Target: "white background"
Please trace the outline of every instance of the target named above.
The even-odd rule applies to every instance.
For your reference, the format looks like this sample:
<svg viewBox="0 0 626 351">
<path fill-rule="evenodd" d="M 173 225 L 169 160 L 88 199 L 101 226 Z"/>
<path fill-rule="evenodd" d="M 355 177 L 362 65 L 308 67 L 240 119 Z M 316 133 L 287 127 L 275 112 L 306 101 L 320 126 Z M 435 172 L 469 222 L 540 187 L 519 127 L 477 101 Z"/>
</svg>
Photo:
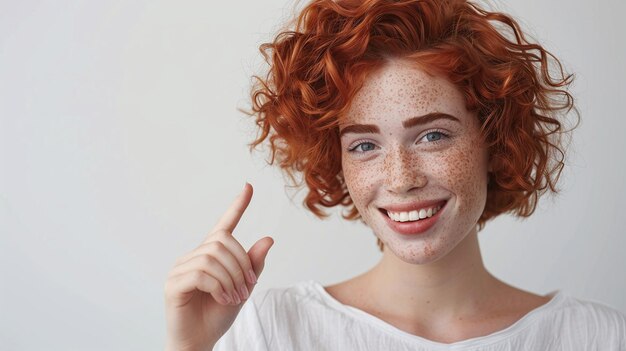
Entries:
<svg viewBox="0 0 626 351">
<path fill-rule="evenodd" d="M 350 278 L 370 268 L 380 257 L 373 234 L 361 224 L 344 222 L 336 213 L 327 221 L 320 221 L 301 206 L 304 192 L 285 191 L 283 178 L 276 168 L 265 166 L 266 152 L 249 153 L 246 145 L 254 137 L 253 121 L 235 109 L 247 106 L 251 76 L 264 70 L 257 45 L 269 40 L 291 14 L 294 3 L 283 0 L 237 2 L 128 0 L 108 1 L 4 1 L 0 1 L 0 346 L 7 350 L 162 350 L 165 336 L 163 289 L 165 279 L 176 258 L 196 247 L 247 180 L 255 187 L 255 195 L 235 234 L 246 248 L 266 234 L 276 239 L 257 289 L 286 286 L 302 280 L 315 279 L 326 285 Z M 626 71 L 624 3 L 616 0 L 599 2 L 576 0 L 541 1 L 515 0 L 491 7 L 513 13 L 529 33 L 564 62 L 566 70 L 577 74 L 573 91 L 582 115 L 582 124 L 575 132 L 557 198 L 543 198 L 535 214 L 525 222 L 504 216 L 489 223 L 479 236 L 487 268 L 499 278 L 540 295 L 559 289 L 579 298 L 599 301 L 626 312 L 625 247 L 626 147 L 624 110 Z"/>
</svg>

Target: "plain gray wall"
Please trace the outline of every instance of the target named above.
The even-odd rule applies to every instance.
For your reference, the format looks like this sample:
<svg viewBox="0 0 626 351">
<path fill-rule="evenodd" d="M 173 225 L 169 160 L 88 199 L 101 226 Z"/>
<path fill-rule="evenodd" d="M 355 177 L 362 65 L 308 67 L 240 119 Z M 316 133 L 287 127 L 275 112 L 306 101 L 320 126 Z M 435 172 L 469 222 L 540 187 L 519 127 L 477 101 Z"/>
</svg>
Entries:
<svg viewBox="0 0 626 351">
<path fill-rule="evenodd" d="M 165 337 L 163 290 L 165 279 L 176 258 L 196 247 L 247 180 L 255 187 L 255 195 L 235 234 L 246 248 L 263 235 L 276 239 L 257 289 L 286 286 L 302 280 L 315 279 L 326 285 L 349 278 L 370 268 L 380 257 L 373 234 L 363 225 L 343 221 L 337 214 L 322 222 L 302 208 L 303 191 L 290 200 L 279 171 L 264 164 L 267 153 L 249 154 L 246 145 L 253 136 L 252 122 L 235 109 L 247 106 L 251 76 L 264 68 L 258 49 L 290 15 L 294 4 L 283 0 L 237 2 L 128 0 L 104 1 L 3 1 L 0 7 L 0 346 L 12 350 L 162 350 Z M 535 214 L 525 222 L 504 216 L 489 223 L 479 236 L 488 270 L 509 283 L 542 295 L 558 288 L 579 298 L 600 301 L 626 312 L 625 248 L 626 148 L 624 112 L 626 71 L 624 2 L 612 1 L 596 2 L 577 0 L 538 1 L 514 0 L 491 7 L 513 13 L 529 33 L 564 62 L 566 69 L 577 76 L 573 91 L 582 115 L 582 125 L 576 130 L 561 182 L 562 193 L 554 199 L 543 198 Z"/>
</svg>

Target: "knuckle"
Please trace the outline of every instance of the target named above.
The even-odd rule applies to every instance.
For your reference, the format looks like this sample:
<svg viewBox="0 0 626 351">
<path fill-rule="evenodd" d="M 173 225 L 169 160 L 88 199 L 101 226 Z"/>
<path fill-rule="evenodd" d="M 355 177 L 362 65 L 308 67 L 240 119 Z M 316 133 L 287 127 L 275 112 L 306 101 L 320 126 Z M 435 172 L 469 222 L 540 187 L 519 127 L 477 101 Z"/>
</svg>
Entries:
<svg viewBox="0 0 626 351">
<path fill-rule="evenodd" d="M 171 297 L 176 296 L 178 289 L 178 280 L 172 279 L 168 279 L 164 285 L 164 286 L 163 290 L 166 298 L 170 298 Z"/>
<path fill-rule="evenodd" d="M 211 248 L 213 244 L 211 244 L 215 241 L 208 241 L 198 246 L 196 250 L 193 251 L 197 252 L 205 252 Z"/>
<path fill-rule="evenodd" d="M 217 261 L 217 259 L 211 255 L 210 255 L 206 254 L 208 255 L 202 255 L 201 257 L 203 266 L 210 266 L 214 265 Z"/>
<path fill-rule="evenodd" d="M 212 240 L 199 246 L 197 250 L 199 252 L 212 252 L 215 248 L 217 244 L 220 241 Z"/>
<path fill-rule="evenodd" d="M 194 282 L 198 282 L 200 281 L 204 278 L 204 274 L 202 271 L 196 270 L 192 272 L 191 273 L 191 278 Z"/>
<path fill-rule="evenodd" d="M 226 248 L 223 242 L 219 241 L 215 241 L 211 243 L 210 244 L 210 248 L 215 252 L 223 252 L 227 249 Z"/>
<path fill-rule="evenodd" d="M 237 257 L 238 261 L 240 264 L 242 272 L 242 276 L 244 274 L 243 271 L 247 272 L 247 271 L 252 269 L 252 265 L 250 260 L 248 256 L 246 254 L 242 254 Z"/>
<path fill-rule="evenodd" d="M 214 233 L 214 234 L 216 238 L 220 239 L 224 239 L 232 235 L 231 234 L 229 231 L 222 229 L 218 230 Z"/>
<path fill-rule="evenodd" d="M 234 277 L 234 279 L 240 284 L 245 282 L 243 271 L 240 269 L 239 269 L 235 272 Z"/>
<path fill-rule="evenodd" d="M 178 282 L 179 278 L 176 273 L 178 273 L 174 271 L 171 271 L 168 275 L 165 282 L 165 287 L 166 287 L 173 285 L 177 280 Z"/>
</svg>

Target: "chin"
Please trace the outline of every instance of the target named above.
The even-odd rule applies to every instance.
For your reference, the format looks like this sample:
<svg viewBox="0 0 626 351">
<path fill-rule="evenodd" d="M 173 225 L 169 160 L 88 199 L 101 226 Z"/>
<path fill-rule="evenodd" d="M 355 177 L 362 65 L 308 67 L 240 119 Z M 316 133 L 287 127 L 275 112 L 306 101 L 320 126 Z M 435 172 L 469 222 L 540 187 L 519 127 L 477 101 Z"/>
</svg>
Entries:
<svg viewBox="0 0 626 351">
<path fill-rule="evenodd" d="M 433 245 L 430 243 L 417 243 L 417 242 L 409 244 L 405 243 L 398 243 L 386 242 L 384 251 L 395 256 L 399 259 L 407 263 L 414 264 L 426 264 L 435 262 L 444 257 L 454 248 L 452 247 L 442 247 Z"/>
</svg>

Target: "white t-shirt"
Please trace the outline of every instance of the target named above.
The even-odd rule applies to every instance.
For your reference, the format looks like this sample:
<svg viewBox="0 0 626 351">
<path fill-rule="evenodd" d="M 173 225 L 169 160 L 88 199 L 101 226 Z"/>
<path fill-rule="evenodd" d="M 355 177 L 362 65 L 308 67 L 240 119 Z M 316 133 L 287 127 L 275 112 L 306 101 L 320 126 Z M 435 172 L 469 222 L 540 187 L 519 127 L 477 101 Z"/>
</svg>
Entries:
<svg viewBox="0 0 626 351">
<path fill-rule="evenodd" d="M 558 290 L 551 293 L 552 299 L 547 303 L 533 310 L 509 327 L 491 334 L 448 344 L 433 341 L 405 332 L 378 318 L 361 310 L 341 303 L 328 294 L 320 283 L 311 280 L 301 282 L 287 288 L 275 288 L 259 291 L 255 290 L 243 306 L 233 325 L 216 344 L 214 351 L 238 350 L 255 351 L 310 350 L 320 351 L 327 350 L 395 350 L 483 350 L 488 351 L 521 350 L 545 351 L 550 350 L 615 350 L 626 351 L 626 315 L 609 306 L 596 302 L 580 300 Z"/>
</svg>

